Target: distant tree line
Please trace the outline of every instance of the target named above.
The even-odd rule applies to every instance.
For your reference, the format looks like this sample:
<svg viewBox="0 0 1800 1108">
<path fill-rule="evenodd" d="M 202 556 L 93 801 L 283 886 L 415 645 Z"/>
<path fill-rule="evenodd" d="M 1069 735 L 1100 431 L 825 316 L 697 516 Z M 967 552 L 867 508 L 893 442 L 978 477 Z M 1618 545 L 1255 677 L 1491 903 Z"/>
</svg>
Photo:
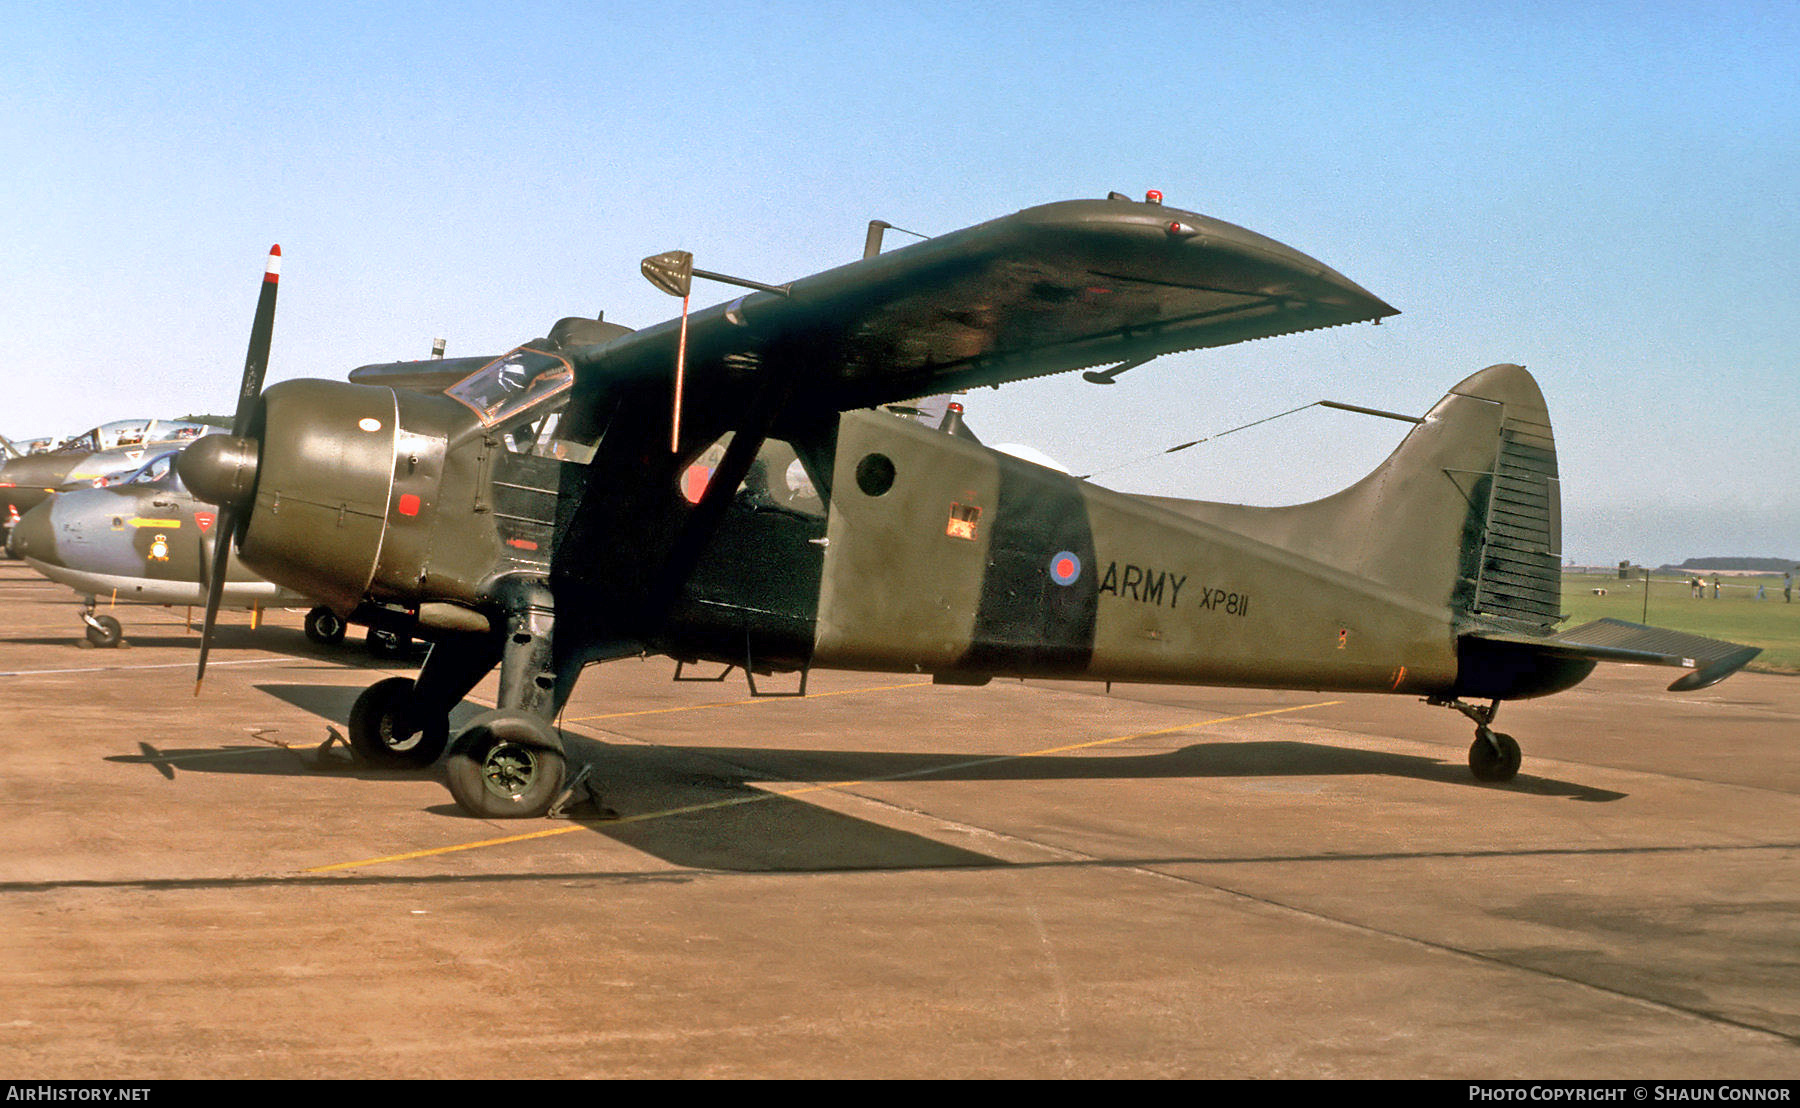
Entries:
<svg viewBox="0 0 1800 1108">
<path fill-rule="evenodd" d="M 1800 564 L 1800 559 L 1743 557 L 1704 557 L 1688 559 L 1678 565 L 1663 565 L 1659 569 L 1671 571 L 1747 571 L 1784 572 Z"/>
</svg>

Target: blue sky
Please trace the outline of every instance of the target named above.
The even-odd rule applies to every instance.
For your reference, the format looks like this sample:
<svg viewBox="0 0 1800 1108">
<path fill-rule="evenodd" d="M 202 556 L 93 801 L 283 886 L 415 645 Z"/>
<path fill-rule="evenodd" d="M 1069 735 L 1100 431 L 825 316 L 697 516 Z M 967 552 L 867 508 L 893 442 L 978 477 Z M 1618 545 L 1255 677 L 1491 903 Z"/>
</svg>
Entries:
<svg viewBox="0 0 1800 1108">
<path fill-rule="evenodd" d="M 108 419 L 227 408 L 239 373 L 264 252 L 280 241 L 285 269 L 270 377 L 340 376 L 360 363 L 424 356 L 439 335 L 452 355 L 499 352 L 576 313 L 642 326 L 667 318 L 673 304 L 637 276 L 638 259 L 671 248 L 692 249 L 703 267 L 780 282 L 854 259 L 870 218 L 933 234 L 1052 200 L 1160 188 L 1172 204 L 1247 226 L 1313 255 L 1402 309 L 1390 321 L 1163 359 L 1102 390 L 1069 375 L 968 396 L 969 420 L 986 441 L 1023 441 L 1115 488 L 1232 501 L 1281 504 L 1325 495 L 1371 469 L 1397 442 L 1401 425 L 1316 409 L 1162 459 L 1157 450 L 1322 398 L 1419 413 L 1467 374 L 1500 360 L 1527 364 L 1546 392 L 1561 451 L 1566 555 L 1585 564 L 1732 554 L 1800 557 L 1800 6 L 1789 3 L 1018 3 L 31 4 L 0 0 L 0 351 L 7 365 L 0 434 L 69 433 Z"/>
</svg>

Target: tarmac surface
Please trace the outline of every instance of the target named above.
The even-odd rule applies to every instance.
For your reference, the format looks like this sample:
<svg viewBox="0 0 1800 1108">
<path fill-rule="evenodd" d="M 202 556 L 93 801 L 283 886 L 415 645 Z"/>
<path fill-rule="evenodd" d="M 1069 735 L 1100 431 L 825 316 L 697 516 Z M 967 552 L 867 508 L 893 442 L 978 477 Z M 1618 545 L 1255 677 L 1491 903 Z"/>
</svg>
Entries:
<svg viewBox="0 0 1800 1108">
<path fill-rule="evenodd" d="M 1609 666 L 1570 694 L 1503 707 L 1497 724 L 1524 745 L 1524 771 L 1508 786 L 1477 785 L 1465 765 L 1472 725 L 1406 697 L 1002 681 L 983 688 L 934 687 L 917 677 L 815 672 L 805 699 L 751 698 L 739 672 L 722 683 L 674 683 L 667 659 L 626 660 L 588 671 L 563 718 L 573 765 L 589 764 L 611 818 L 482 822 L 455 808 L 438 772 L 368 770 L 326 742 L 364 686 L 409 667 L 304 641 L 300 611 L 226 615 L 202 695 L 194 698 L 195 635 L 178 609 L 121 606 L 126 648 L 85 647 L 72 594 L 0 562 L 0 702 L 7 716 L 0 896 L 0 1078 L 18 1079 L 299 1078 L 1432 1078 L 1787 1079 L 1800 1068 L 1800 678 L 1742 674 L 1698 694 L 1664 693 L 1676 671 Z M 491 677 L 462 712 L 491 704 Z"/>
</svg>

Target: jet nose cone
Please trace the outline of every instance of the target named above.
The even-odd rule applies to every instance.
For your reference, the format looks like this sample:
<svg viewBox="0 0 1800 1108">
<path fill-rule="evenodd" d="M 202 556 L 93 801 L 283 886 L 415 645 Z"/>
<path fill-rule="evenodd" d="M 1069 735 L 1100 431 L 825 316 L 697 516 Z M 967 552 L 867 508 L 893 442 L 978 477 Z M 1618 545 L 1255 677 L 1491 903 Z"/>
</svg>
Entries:
<svg viewBox="0 0 1800 1108">
<path fill-rule="evenodd" d="M 40 504 L 25 513 L 13 527 L 8 543 L 8 550 L 19 557 L 55 564 L 54 526 L 50 517 L 54 501 L 50 500 Z"/>
<path fill-rule="evenodd" d="M 228 435 L 211 435 L 200 439 L 183 450 L 176 460 L 178 473 L 190 492 L 201 501 L 225 507 L 243 507 L 254 491 L 260 447 L 256 440 Z"/>
</svg>

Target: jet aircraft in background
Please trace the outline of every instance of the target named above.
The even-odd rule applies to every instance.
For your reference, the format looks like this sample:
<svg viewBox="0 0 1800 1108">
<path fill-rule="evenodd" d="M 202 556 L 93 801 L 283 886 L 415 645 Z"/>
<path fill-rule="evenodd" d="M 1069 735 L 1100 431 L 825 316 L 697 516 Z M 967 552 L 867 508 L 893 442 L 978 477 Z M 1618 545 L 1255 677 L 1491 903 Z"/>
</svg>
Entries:
<svg viewBox="0 0 1800 1108">
<path fill-rule="evenodd" d="M 11 530 L 22 515 L 61 488 L 129 476 L 137 471 L 150 453 L 160 446 L 179 447 L 223 429 L 198 422 L 133 418 L 99 425 L 46 450 L 29 453 L 10 453 L 0 468 L 0 516 L 10 541 Z M 7 548 L 9 555 L 15 554 L 9 542 Z"/>
<path fill-rule="evenodd" d="M 85 601 L 81 615 L 87 641 L 98 647 L 116 647 L 124 640 L 123 626 L 110 609 L 114 601 L 195 606 L 207 604 L 208 574 L 217 537 L 217 509 L 195 499 L 183 485 L 174 464 L 178 448 L 154 448 L 136 471 L 104 486 L 73 487 L 60 492 L 25 513 L 12 536 L 16 553 L 42 575 L 77 592 Z M 273 584 L 248 571 L 234 555 L 226 558 L 221 604 L 259 614 L 263 608 L 311 604 L 305 595 Z M 307 614 L 304 627 L 308 639 L 324 645 L 344 640 L 347 620 L 324 605 L 314 605 Z M 411 641 L 410 627 L 387 624 L 370 627 L 369 647 L 379 655 L 398 655 Z"/>
</svg>

